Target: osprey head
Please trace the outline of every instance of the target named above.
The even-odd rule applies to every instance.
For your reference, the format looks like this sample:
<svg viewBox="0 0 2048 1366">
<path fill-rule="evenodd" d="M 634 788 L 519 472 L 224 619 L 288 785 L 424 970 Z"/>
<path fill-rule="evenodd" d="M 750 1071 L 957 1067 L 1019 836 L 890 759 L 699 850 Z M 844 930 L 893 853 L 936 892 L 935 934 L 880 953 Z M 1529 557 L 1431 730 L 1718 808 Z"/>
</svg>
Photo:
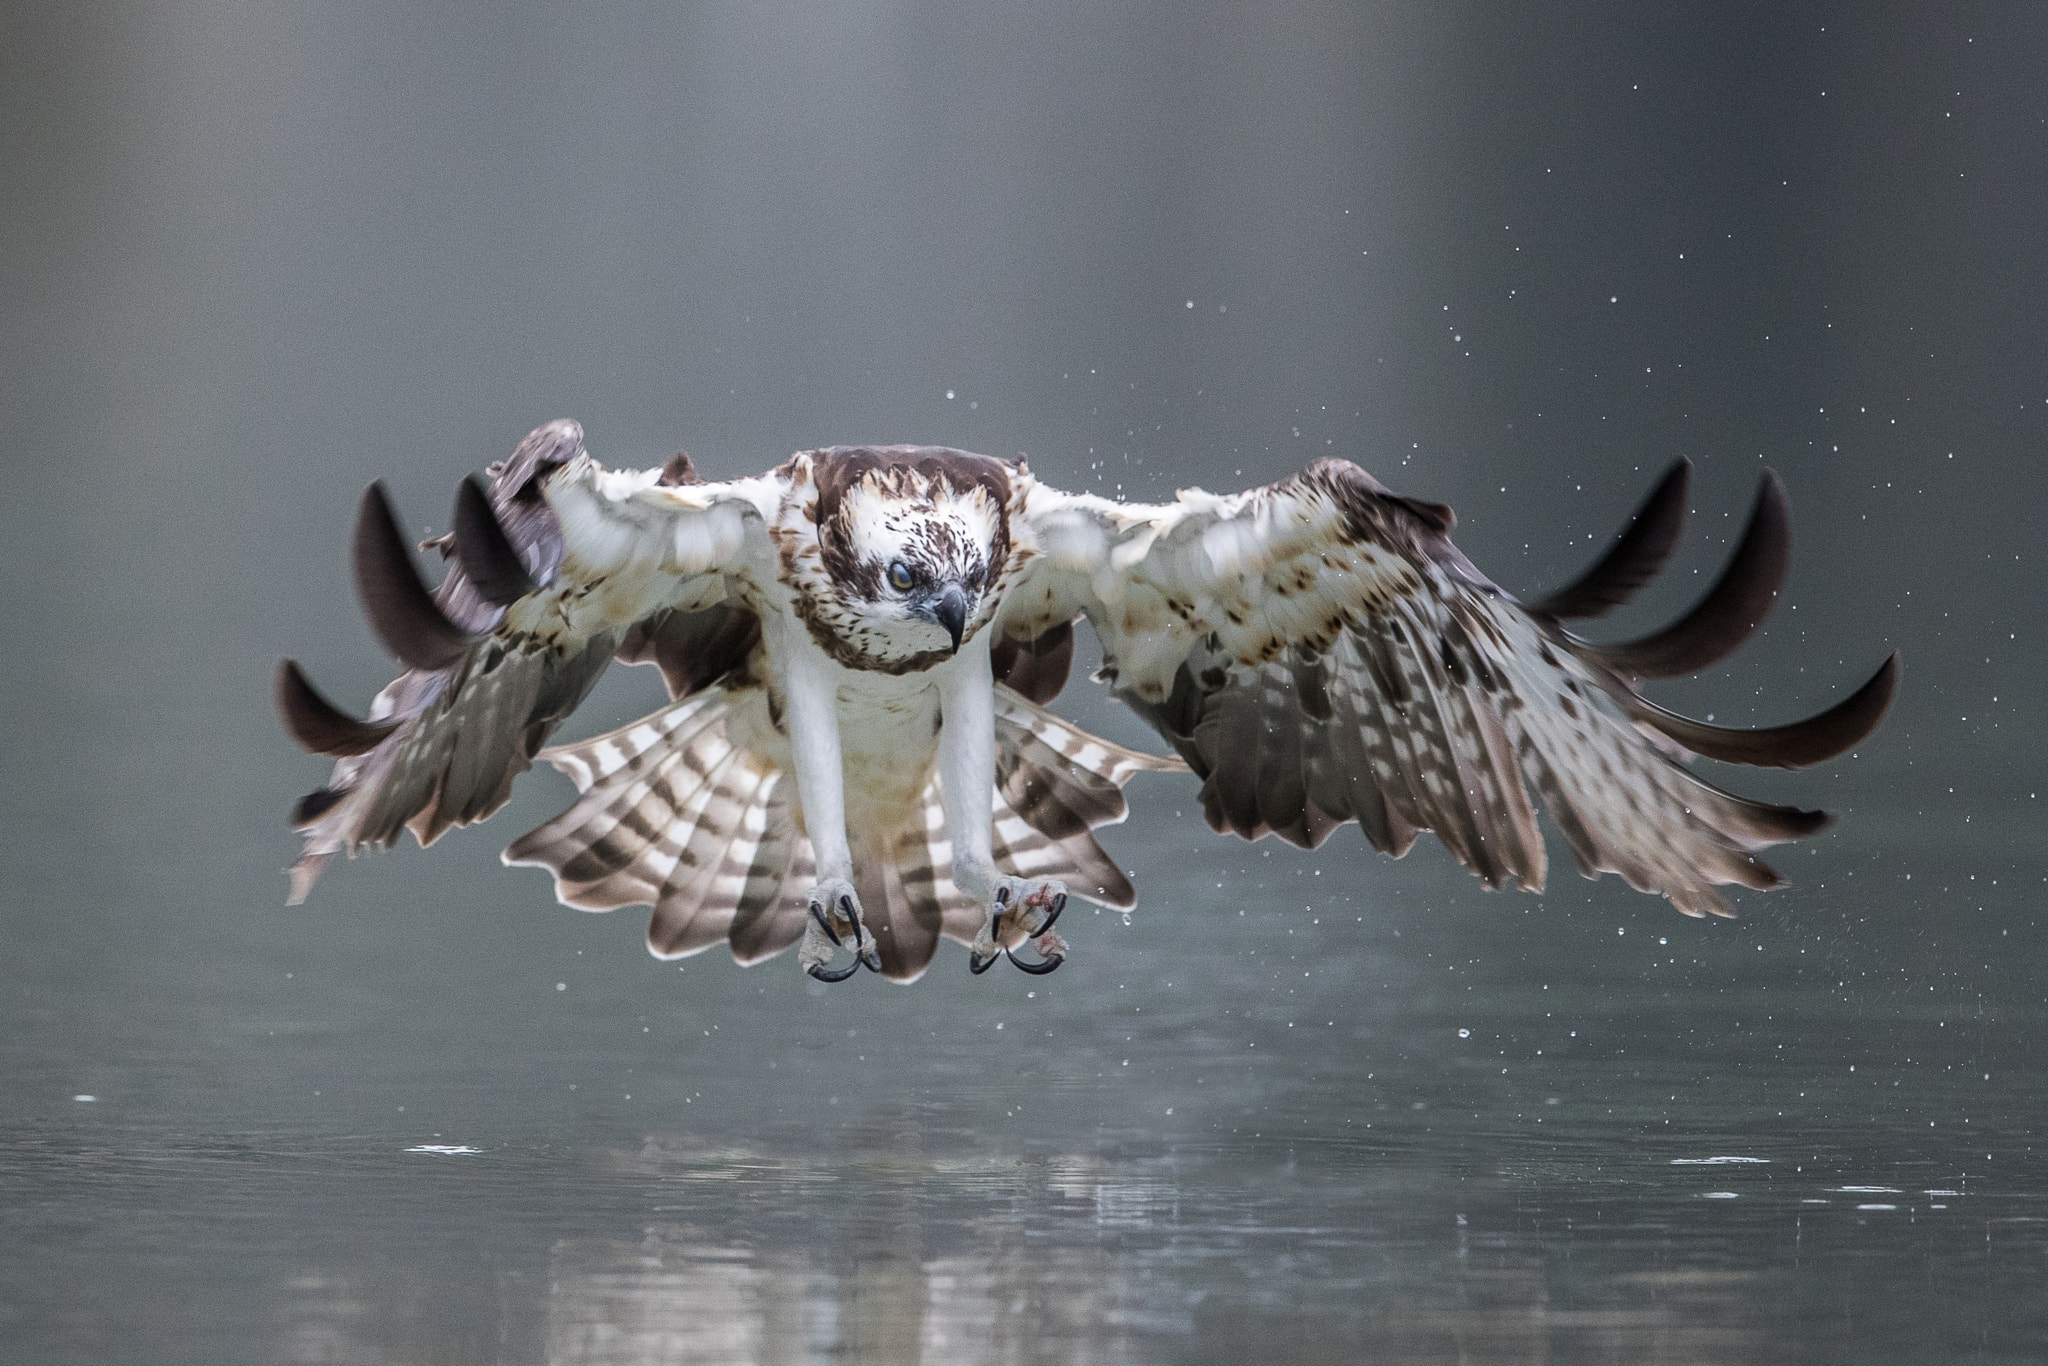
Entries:
<svg viewBox="0 0 2048 1366">
<path fill-rule="evenodd" d="M 849 664 L 897 672 L 926 668 L 951 655 L 989 621 L 997 604 L 996 586 L 1009 552 L 1007 467 L 992 459 L 942 447 L 837 448 L 818 453 L 816 514 L 824 592 L 811 594 L 813 632 Z"/>
</svg>

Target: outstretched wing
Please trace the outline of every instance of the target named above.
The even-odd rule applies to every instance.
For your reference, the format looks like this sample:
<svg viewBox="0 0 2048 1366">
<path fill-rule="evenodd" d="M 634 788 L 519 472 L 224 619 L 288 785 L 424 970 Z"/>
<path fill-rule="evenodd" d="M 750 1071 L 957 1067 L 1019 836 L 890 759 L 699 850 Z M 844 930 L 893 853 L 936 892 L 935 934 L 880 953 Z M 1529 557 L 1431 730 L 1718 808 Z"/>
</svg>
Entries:
<svg viewBox="0 0 2048 1366">
<path fill-rule="evenodd" d="M 328 783 L 299 802 L 292 821 L 305 840 L 293 872 L 292 902 L 302 901 L 333 853 L 388 847 L 408 828 L 424 846 L 452 827 L 483 819 L 505 803 L 513 780 L 589 691 L 615 653 L 672 664 L 662 646 L 670 622 L 738 600 L 773 573 L 765 526 L 782 493 L 774 477 L 705 484 L 684 463 L 645 473 L 607 471 L 587 455 L 578 423 L 558 420 L 528 434 L 509 461 L 492 467 L 489 489 L 470 479 L 459 485 L 451 533 L 431 543 L 452 564 L 431 593 L 421 581 L 383 488 L 372 484 L 360 506 L 352 549 L 356 583 L 374 632 L 407 670 L 377 695 L 365 720 L 357 720 L 322 698 L 291 659 L 277 671 L 277 701 L 287 729 L 308 750 L 338 759 Z"/>
<path fill-rule="evenodd" d="M 1695 671 L 1738 646 L 1762 619 L 1783 577 L 1789 543 L 1782 485 L 1767 475 L 1743 542 L 1717 586 L 1677 625 L 1637 643 L 1597 646 L 1564 630 L 1563 619 L 1598 615 L 1625 601 L 1662 566 L 1683 521 L 1686 466 L 1668 473 L 1606 557 L 1575 584 L 1527 607 L 1488 580 L 1450 543 L 1451 509 L 1395 495 L 1348 461 L 1324 460 L 1289 480 L 1228 497 L 1187 490 L 1168 506 L 1125 505 L 1028 484 L 1012 523 L 1026 559 L 1006 593 L 997 666 L 1034 683 L 1040 701 L 1063 679 L 1068 622 L 1085 613 L 1103 645 L 1105 678 L 1202 776 L 1204 810 L 1213 829 L 1314 847 L 1338 825 L 1355 819 L 1375 846 L 1398 857 L 1429 829 L 1488 885 L 1542 890 L 1548 864 L 1529 791 L 1541 799 L 1587 877 L 1610 871 L 1694 914 L 1729 914 L 1716 884 L 1769 888 L 1779 880 L 1754 852 L 1823 829 L 1827 815 L 1743 799 L 1708 783 L 1684 764 L 1691 757 L 1797 768 L 1844 752 L 1878 725 L 1897 683 L 1895 658 L 1838 707 L 1802 723 L 1763 731 L 1732 731 L 1679 717 L 1641 698 L 1634 681 Z"/>
</svg>

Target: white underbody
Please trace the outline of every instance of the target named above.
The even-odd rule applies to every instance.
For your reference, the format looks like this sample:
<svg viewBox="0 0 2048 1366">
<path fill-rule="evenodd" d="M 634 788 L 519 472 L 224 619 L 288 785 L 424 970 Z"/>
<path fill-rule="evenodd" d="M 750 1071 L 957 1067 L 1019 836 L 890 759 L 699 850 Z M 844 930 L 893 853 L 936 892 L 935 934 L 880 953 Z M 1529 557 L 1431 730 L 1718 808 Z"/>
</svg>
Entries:
<svg viewBox="0 0 2048 1366">
<path fill-rule="evenodd" d="M 789 769 L 797 780 L 799 821 L 814 850 L 820 883 L 852 878 L 852 858 L 847 831 L 890 833 L 917 815 L 934 770 L 938 771 L 954 858 L 953 883 L 968 895 L 986 899 L 995 885 L 989 830 L 994 779 L 994 720 L 987 631 L 965 640 L 956 654 L 929 669 L 894 675 L 845 667 L 821 648 L 783 600 L 760 603 L 770 675 L 782 681 L 785 702 L 782 731 L 734 737 Z"/>
</svg>

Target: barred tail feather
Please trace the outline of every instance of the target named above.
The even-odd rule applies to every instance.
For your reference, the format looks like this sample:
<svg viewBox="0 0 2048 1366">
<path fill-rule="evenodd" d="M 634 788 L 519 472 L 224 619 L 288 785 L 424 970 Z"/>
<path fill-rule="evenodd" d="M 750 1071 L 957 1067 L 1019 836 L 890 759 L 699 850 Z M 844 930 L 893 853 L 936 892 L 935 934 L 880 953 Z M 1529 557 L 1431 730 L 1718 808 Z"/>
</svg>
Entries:
<svg viewBox="0 0 2048 1366">
<path fill-rule="evenodd" d="M 994 690 L 998 746 L 1003 748 L 1022 747 L 1024 735 L 1034 739 L 1058 756 L 1072 776 L 1083 781 L 1090 779 L 1121 789 L 1139 772 L 1188 772 L 1187 765 L 1179 759 L 1152 755 L 1120 746 L 1080 729 L 1007 687 L 999 684 Z"/>
<path fill-rule="evenodd" d="M 705 689 L 629 725 L 585 741 L 551 747 L 537 755 L 571 778 L 580 793 L 587 793 L 596 782 L 643 758 L 659 744 L 662 739 L 695 718 L 722 712 L 727 704 L 722 689 Z"/>
<path fill-rule="evenodd" d="M 752 698 L 713 686 L 613 732 L 539 753 L 576 783 L 581 796 L 567 811 L 517 840 L 504 852 L 505 863 L 548 868 L 563 904 L 601 912 L 632 904 L 652 904 L 647 947 L 659 958 L 678 958 L 726 941 L 740 964 L 759 962 L 796 944 L 808 922 L 804 901 L 816 876 L 813 850 L 795 821 L 793 780 L 771 761 L 731 741 L 733 710 Z M 1126 817 L 1121 787 L 1140 771 L 1174 771 L 1182 765 L 1122 748 L 1077 729 L 1005 688 L 997 688 L 997 789 L 993 795 L 992 852 L 999 869 L 1014 876 L 1061 879 L 1073 894 L 1122 910 L 1136 904 L 1132 884 L 1089 833 Z M 857 888 L 887 976 L 907 983 L 927 970 L 942 936 L 971 944 L 985 909 L 955 886 L 939 780 L 931 778 L 916 815 L 898 831 L 851 830 Z"/>
<path fill-rule="evenodd" d="M 1138 772 L 1184 772 L 1183 762 L 1130 750 L 1081 730 L 1006 687 L 996 687 L 997 784 L 992 809 L 991 852 L 999 870 L 1016 877 L 1060 879 L 1072 894 L 1114 909 L 1127 910 L 1137 904 L 1135 891 L 1126 875 L 1094 840 L 1092 829 L 1121 822 L 1128 814 L 1121 790 Z M 935 775 L 923 796 L 922 830 L 906 830 L 898 860 L 913 891 L 929 884 L 944 937 L 971 946 L 981 927 L 984 907 L 959 891 L 952 878 L 952 848 L 944 817 L 940 778 Z"/>
<path fill-rule="evenodd" d="M 757 839 L 749 832 L 760 814 L 753 798 L 767 775 L 746 751 L 736 749 L 705 778 L 689 808 L 672 827 L 671 836 L 687 822 L 691 825 L 650 919 L 646 940 L 650 951 L 662 959 L 682 957 L 727 939 Z"/>
<path fill-rule="evenodd" d="M 921 976 L 933 959 L 942 930 L 943 912 L 928 843 L 914 824 L 887 837 L 862 839 L 854 848 L 855 882 L 869 930 L 874 934 L 884 977 L 907 984 Z"/>
<path fill-rule="evenodd" d="M 815 880 L 815 864 L 809 840 L 797 830 L 790 803 L 793 784 L 787 774 L 773 773 L 756 798 L 763 829 L 748 865 L 728 936 L 735 960 L 745 967 L 769 958 L 797 943 L 807 924 L 807 910 L 800 896 Z"/>
<path fill-rule="evenodd" d="M 791 946 L 803 931 L 803 907 L 786 904 L 785 886 L 811 866 L 808 843 L 796 832 L 780 772 L 767 760 L 733 744 L 726 733 L 732 701 L 722 689 L 709 688 L 615 732 L 543 751 L 540 756 L 572 778 L 584 796 L 567 811 L 514 842 L 503 854 L 507 864 L 547 867 L 555 877 L 558 899 L 581 909 L 608 910 L 635 903 L 654 906 L 647 937 L 650 951 L 662 958 L 684 957 L 728 938 L 742 962 L 758 961 Z"/>
<path fill-rule="evenodd" d="M 571 777 L 585 795 L 560 816 L 515 841 L 504 853 L 506 863 L 545 866 L 554 872 L 563 904 L 599 911 L 655 902 L 674 864 L 662 862 L 669 829 L 698 788 L 701 776 L 731 750 L 724 737 L 722 699 L 698 696 L 621 729 L 579 743 L 544 750 L 540 756 Z"/>
<path fill-rule="evenodd" d="M 995 798 L 990 847 L 997 869 L 1009 875 L 1028 878 L 1058 878 L 1071 894 L 1118 909 L 1128 909 L 1136 899 L 1127 879 L 1087 833 L 1056 841 L 1035 830 L 997 793 Z M 953 877 L 953 849 L 945 821 L 940 780 L 935 776 L 923 797 L 923 828 L 902 832 L 897 860 L 905 890 L 922 916 L 937 911 L 937 933 L 924 948 L 924 959 L 900 980 L 911 980 L 927 966 L 939 936 L 970 946 L 981 930 L 986 907 L 958 889 Z M 1009 948 L 1021 945 L 1022 935 L 1014 931 L 1006 937 Z"/>
</svg>

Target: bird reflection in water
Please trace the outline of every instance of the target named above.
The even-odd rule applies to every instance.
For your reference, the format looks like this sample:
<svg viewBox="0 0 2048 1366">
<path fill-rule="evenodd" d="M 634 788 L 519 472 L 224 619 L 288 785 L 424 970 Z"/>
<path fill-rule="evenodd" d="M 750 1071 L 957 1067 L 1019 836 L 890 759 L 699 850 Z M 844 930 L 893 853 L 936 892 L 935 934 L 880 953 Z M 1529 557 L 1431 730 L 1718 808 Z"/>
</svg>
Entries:
<svg viewBox="0 0 2048 1366">
<path fill-rule="evenodd" d="M 1106 1223 L 1135 1223 L 1158 1202 L 1158 1189 L 1090 1181 L 1083 1162 L 1066 1158 L 1025 1173 L 1015 1161 L 951 1163 L 925 1161 L 912 1151 L 860 1153 L 855 1204 L 878 1211 L 873 1217 L 838 1215 L 810 1247 L 791 1246 L 779 1228 L 756 1240 L 732 1241 L 686 1223 L 652 1223 L 639 1239 L 564 1239 L 549 1254 L 547 1360 L 607 1366 L 648 1363 L 944 1362 L 1145 1360 L 1130 1328 L 1150 1318 L 1131 1303 L 1124 1259 L 1111 1247 L 1042 1247 L 1032 1233 L 1048 1202 L 1086 1201 Z M 799 1182 L 817 1203 L 847 1199 L 839 1174 L 729 1154 L 691 1154 L 684 1145 L 652 1142 L 626 1165 L 691 1181 L 744 1182 L 773 1168 L 778 1183 Z M 926 1229 L 918 1189 L 932 1181 L 983 1188 L 982 1214 L 960 1221 L 956 1205 L 935 1229 Z M 780 1206 L 789 1191 L 786 1184 L 763 1203 Z"/>
<path fill-rule="evenodd" d="M 1783 1268 L 1661 1265 L 1656 1253 L 1700 1207 L 1689 1168 L 1658 1167 L 1636 1210 L 1637 1251 L 1618 1253 L 1598 1233 L 1606 1187 L 1575 1200 L 1563 1186 L 1536 1206 L 1507 1174 L 1394 1147 L 1275 1161 L 1270 1149 L 1164 1153 L 1142 1158 L 998 1149 L 964 1134 L 932 1131 L 901 1115 L 837 1131 L 829 1159 L 796 1143 L 757 1150 L 660 1135 L 632 1148 L 585 1150 L 575 1180 L 538 1206 L 543 1172 L 502 1171 L 472 1213 L 512 1240 L 464 1257 L 447 1247 L 384 1250 L 374 1269 L 299 1276 L 285 1287 L 287 1330 L 273 1359 L 296 1362 L 533 1361 L 590 1366 L 747 1363 L 1048 1363 L 1654 1360 L 1678 1363 L 1772 1358 L 1771 1342 L 1747 1308 L 1771 1294 Z"/>
</svg>

